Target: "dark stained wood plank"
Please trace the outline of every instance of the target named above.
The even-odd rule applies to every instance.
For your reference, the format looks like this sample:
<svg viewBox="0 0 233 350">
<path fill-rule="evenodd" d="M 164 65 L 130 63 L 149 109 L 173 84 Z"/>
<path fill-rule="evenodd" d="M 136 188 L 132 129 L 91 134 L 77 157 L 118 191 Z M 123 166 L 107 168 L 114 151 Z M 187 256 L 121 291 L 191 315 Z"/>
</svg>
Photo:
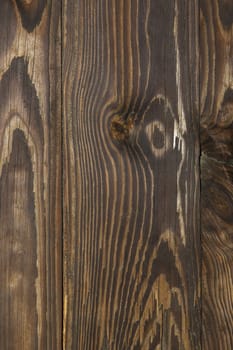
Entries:
<svg viewBox="0 0 233 350">
<path fill-rule="evenodd" d="M 199 103 L 198 38 L 199 10 L 198 1 L 160 0 L 78 0 L 63 0 L 63 52 L 64 178 L 64 320 L 63 343 L 64 349 L 132 350 L 177 349 L 200 349 L 200 330 L 199 235 Z"/>
<path fill-rule="evenodd" d="M 61 229 L 61 101 L 60 22 L 59 1 L 16 1 L 2 0 L 0 15 L 0 244 L 0 349 L 9 350 L 61 349 L 62 320 Z"/>
<path fill-rule="evenodd" d="M 201 206 L 202 220 L 202 240 L 203 262 L 202 268 L 203 340 L 203 349 L 226 350 L 233 348 L 233 237 L 233 139 L 233 34 L 233 2 L 229 0 L 201 0 L 200 24 L 201 100 L 201 132 L 202 154 L 201 161 L 202 183 L 202 202 Z"/>
</svg>

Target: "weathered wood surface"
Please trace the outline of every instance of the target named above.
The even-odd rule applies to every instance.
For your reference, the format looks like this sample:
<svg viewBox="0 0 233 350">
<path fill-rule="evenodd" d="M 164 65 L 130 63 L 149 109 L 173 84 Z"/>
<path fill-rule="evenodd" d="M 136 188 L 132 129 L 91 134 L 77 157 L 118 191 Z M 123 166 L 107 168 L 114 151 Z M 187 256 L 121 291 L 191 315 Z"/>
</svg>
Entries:
<svg viewBox="0 0 233 350">
<path fill-rule="evenodd" d="M 59 1 L 40 0 L 36 1 L 11 0 L 1 0 L 0 5 L 0 274 L 1 278 L 0 289 L 0 349 L 6 350 L 61 349 L 61 344 L 62 279 L 61 272 L 61 155 L 60 60 Z"/>
<path fill-rule="evenodd" d="M 201 0 L 200 25 L 200 54 L 201 102 L 200 106 L 202 155 L 201 160 L 202 184 L 202 203 L 201 207 L 202 219 L 202 250 L 203 254 L 202 279 L 203 330 L 203 350 L 227 350 L 233 348 L 233 25 L 233 2 L 229 0 Z"/>
<path fill-rule="evenodd" d="M 64 349 L 98 350 L 200 349 L 199 270 L 199 135 L 198 33 L 199 15 L 198 1 L 130 0 L 63 0 L 63 85 L 64 145 L 64 336 L 63 341 Z"/>
<path fill-rule="evenodd" d="M 233 62 L 233 4 L 231 0 L 196 0 L 190 1 L 168 0 L 35 0 L 1 0 L 0 23 L 0 318 L 0 349 L 54 349 L 63 350 L 195 349 L 228 350 L 233 348 L 233 265 L 232 216 L 233 190 Z M 201 118 L 201 207 L 199 208 L 199 118 Z M 61 34 L 63 41 L 63 76 L 61 96 Z M 62 225 L 63 231 L 63 288 L 62 283 Z M 200 244 L 200 211 L 201 215 L 202 254 Z M 202 316 L 200 310 L 200 289 L 202 289 Z"/>
</svg>

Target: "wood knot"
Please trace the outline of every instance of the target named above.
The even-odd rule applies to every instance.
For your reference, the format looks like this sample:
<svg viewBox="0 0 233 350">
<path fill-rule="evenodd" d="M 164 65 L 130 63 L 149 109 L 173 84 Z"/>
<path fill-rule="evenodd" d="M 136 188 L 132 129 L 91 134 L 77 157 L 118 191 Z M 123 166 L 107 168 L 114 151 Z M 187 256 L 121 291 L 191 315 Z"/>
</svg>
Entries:
<svg viewBox="0 0 233 350">
<path fill-rule="evenodd" d="M 223 127 L 221 128 L 226 128 L 230 126 L 232 124 L 233 120 L 233 104 L 231 103 L 227 103 L 227 104 L 223 106 L 219 112 L 217 120 L 218 126 Z"/>
<path fill-rule="evenodd" d="M 219 112 L 217 118 L 217 125 L 222 128 L 226 128 L 230 126 L 233 122 L 233 90 L 230 88 L 228 88 L 225 92 L 224 97 L 222 102 L 220 111 Z"/>
<path fill-rule="evenodd" d="M 113 139 L 118 141 L 119 142 L 124 142 L 130 139 L 131 135 L 132 135 L 136 120 L 137 119 L 136 114 L 132 113 L 125 117 L 121 115 L 116 115 L 112 118 L 110 128 L 110 132 Z"/>
</svg>

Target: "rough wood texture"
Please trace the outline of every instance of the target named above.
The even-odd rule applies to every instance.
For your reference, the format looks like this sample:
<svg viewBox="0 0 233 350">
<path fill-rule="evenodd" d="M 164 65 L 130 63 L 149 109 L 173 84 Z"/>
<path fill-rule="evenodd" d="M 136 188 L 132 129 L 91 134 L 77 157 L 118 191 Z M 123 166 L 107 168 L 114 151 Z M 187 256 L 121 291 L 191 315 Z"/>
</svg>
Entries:
<svg viewBox="0 0 233 350">
<path fill-rule="evenodd" d="M 0 350 L 60 350 L 63 336 L 63 350 L 131 350 L 178 349 L 229 350 L 233 348 L 233 244 L 232 235 L 233 183 L 233 28 L 233 0 L 60 0 L 1 0 L 0 23 L 0 243 Z M 199 115 L 201 115 L 201 149 L 202 201 L 199 209 Z M 61 96 L 61 62 L 60 37 L 61 29 L 63 38 L 63 96 Z M 202 228 L 202 267 L 200 271 L 199 212 L 200 208 Z M 200 272 L 202 276 L 202 315 L 200 315 Z M 63 131 L 60 106 L 63 97 Z M 63 324 L 62 329 L 62 295 L 64 291 Z M 62 225 L 64 230 L 64 247 L 62 252 Z M 200 49 L 200 73 L 199 68 L 198 45 Z M 64 270 L 62 287 L 62 254 Z M 64 165 L 63 190 L 61 180 Z"/>
<path fill-rule="evenodd" d="M 201 131 L 202 153 L 201 161 L 202 181 L 202 204 L 201 208 L 202 218 L 202 246 L 203 254 L 202 281 L 203 289 L 202 294 L 203 316 L 203 349 L 226 350 L 233 348 L 233 239 L 232 231 L 233 219 L 233 114 L 233 16 L 233 2 L 229 0 L 201 0 L 200 36 L 201 78 Z"/>
<path fill-rule="evenodd" d="M 1 0 L 0 23 L 0 243 L 0 274 L 1 278 L 0 297 L 0 349 L 8 350 L 61 349 L 61 297 L 62 293 L 61 276 L 61 128 L 60 88 L 59 19 L 59 1 L 17 1 Z"/>
<path fill-rule="evenodd" d="M 199 150 L 198 127 L 199 122 L 198 87 L 198 62 L 197 57 L 199 12 L 198 1 L 130 0 L 64 0 L 63 11 L 63 42 L 64 160 L 65 171 L 64 180 L 64 349 L 113 350 L 200 349 L 199 287 Z"/>
</svg>

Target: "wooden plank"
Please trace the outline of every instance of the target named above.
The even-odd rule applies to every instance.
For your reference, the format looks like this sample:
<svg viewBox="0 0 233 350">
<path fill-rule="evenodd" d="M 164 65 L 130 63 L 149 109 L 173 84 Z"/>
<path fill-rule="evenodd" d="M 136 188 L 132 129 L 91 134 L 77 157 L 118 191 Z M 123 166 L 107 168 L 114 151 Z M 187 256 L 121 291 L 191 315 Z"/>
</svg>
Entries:
<svg viewBox="0 0 233 350">
<path fill-rule="evenodd" d="M 63 0 L 63 62 L 64 166 L 64 238 L 64 349 L 75 349 L 126 350 L 133 349 L 200 349 L 199 272 L 199 150 L 198 41 L 199 8 L 198 1 L 130 0 Z"/>
<path fill-rule="evenodd" d="M 61 296 L 62 292 L 61 275 L 61 127 L 60 58 L 59 1 L 42 0 L 34 1 L 14 1 L 2 0 L 0 15 L 0 243 L 0 274 L 1 278 L 0 295 L 0 348 L 13 350 L 52 349 L 61 349 L 61 315 L 62 307 Z"/>
<path fill-rule="evenodd" d="M 202 236 L 203 264 L 202 268 L 203 324 L 203 349 L 233 349 L 233 239 L 232 232 L 233 210 L 233 151 L 232 147 L 233 133 L 233 40 L 233 1 L 201 0 L 200 28 L 201 86 L 201 132 L 202 154 L 201 160 L 202 182 L 202 203 L 201 207 L 202 217 Z"/>
</svg>

